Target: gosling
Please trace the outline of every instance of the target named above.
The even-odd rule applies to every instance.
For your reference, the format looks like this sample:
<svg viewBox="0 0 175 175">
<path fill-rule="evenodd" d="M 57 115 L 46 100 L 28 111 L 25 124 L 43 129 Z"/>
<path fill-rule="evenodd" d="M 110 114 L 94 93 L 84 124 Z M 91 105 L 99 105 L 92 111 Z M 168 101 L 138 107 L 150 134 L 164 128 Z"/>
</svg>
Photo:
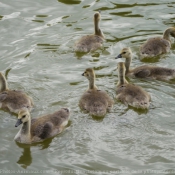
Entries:
<svg viewBox="0 0 175 175">
<path fill-rule="evenodd" d="M 114 101 L 113 101 L 105 91 L 99 90 L 95 84 L 95 74 L 93 69 L 91 68 L 87 68 L 82 75 L 83 76 L 85 76 L 89 81 L 89 87 L 87 91 L 85 92 L 84 93 L 80 99 L 79 104 L 80 108 L 85 112 L 88 113 L 93 116 L 102 117 L 106 114 L 107 111 L 111 111 L 110 110 L 113 106 Z"/>
<path fill-rule="evenodd" d="M 99 12 L 96 12 L 94 15 L 94 20 L 95 34 L 84 36 L 78 40 L 75 44 L 74 49 L 77 52 L 84 52 L 84 53 L 97 50 L 97 49 L 101 48 L 104 40 L 104 36 L 103 33 L 99 27 L 99 23 L 100 19 L 101 16 Z"/>
<path fill-rule="evenodd" d="M 135 69 L 130 69 L 130 65 L 132 60 L 132 52 L 130 48 L 123 48 L 120 53 L 116 58 L 116 59 L 121 58 L 125 58 L 126 76 L 133 78 L 145 78 L 161 80 L 166 81 L 170 80 L 175 78 L 175 69 L 166 68 L 164 67 L 160 67 L 145 65 L 139 67 L 133 68 Z"/>
<path fill-rule="evenodd" d="M 25 144 L 29 144 L 37 142 L 40 142 L 46 139 L 54 136 L 62 132 L 65 127 L 68 123 L 69 117 L 69 111 L 67 108 L 63 108 L 58 111 L 54 112 L 53 114 L 49 114 L 35 119 L 31 119 L 31 116 L 28 110 L 26 109 L 22 109 L 18 114 L 18 119 L 16 123 L 15 127 L 17 127 L 21 124 L 23 124 L 21 128 L 15 137 L 14 140 L 17 142 Z"/>
<path fill-rule="evenodd" d="M 28 96 L 28 95 L 21 91 L 13 90 L 9 90 L 5 76 L 1 73 L 0 74 L 0 108 L 4 110 L 6 110 L 10 112 L 18 114 L 18 113 L 22 108 L 26 108 L 30 111 L 31 111 L 33 106 L 34 106 L 32 98 Z"/>
<path fill-rule="evenodd" d="M 149 94 L 144 90 L 140 87 L 133 84 L 129 84 L 125 78 L 125 70 L 126 72 L 125 64 L 123 62 L 119 62 L 118 65 L 118 72 L 119 80 L 117 86 L 116 95 L 117 93 L 116 99 L 120 101 L 126 105 L 127 106 L 129 105 L 136 108 L 147 109 L 149 108 L 151 98 Z"/>
<path fill-rule="evenodd" d="M 170 36 L 174 37 L 175 39 L 175 28 L 173 27 L 169 27 L 171 28 L 166 29 L 163 35 L 163 39 L 162 37 L 156 37 L 148 39 L 140 48 L 140 53 L 141 59 L 143 58 L 150 57 L 154 57 L 159 55 L 162 54 L 169 52 L 171 47 L 171 41 Z"/>
</svg>

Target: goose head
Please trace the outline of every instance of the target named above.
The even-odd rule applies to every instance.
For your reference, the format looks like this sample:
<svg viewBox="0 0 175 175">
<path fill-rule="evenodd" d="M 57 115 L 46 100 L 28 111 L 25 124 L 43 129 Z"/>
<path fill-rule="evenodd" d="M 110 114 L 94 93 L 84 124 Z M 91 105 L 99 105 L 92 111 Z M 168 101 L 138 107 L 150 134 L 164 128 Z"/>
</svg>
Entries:
<svg viewBox="0 0 175 175">
<path fill-rule="evenodd" d="M 18 119 L 15 125 L 15 127 L 17 127 L 21 124 L 28 122 L 30 119 L 30 114 L 28 110 L 27 109 L 23 109 L 19 111 L 18 115 Z"/>
<path fill-rule="evenodd" d="M 119 58 L 123 58 L 130 59 L 132 55 L 132 52 L 130 48 L 123 48 L 120 53 L 116 58 L 117 59 Z"/>
<path fill-rule="evenodd" d="M 101 17 L 100 12 L 101 11 L 97 12 L 94 14 L 94 19 L 95 21 L 99 21 Z"/>
<path fill-rule="evenodd" d="M 70 113 L 70 109 L 68 108 L 61 108 L 61 110 L 59 110 L 60 115 L 61 113 L 61 118 L 65 120 L 68 120 L 69 118 Z"/>
<path fill-rule="evenodd" d="M 91 68 L 87 68 L 82 75 L 83 76 L 84 76 L 90 81 L 95 78 L 95 74 L 93 69 Z"/>
<path fill-rule="evenodd" d="M 94 71 L 92 68 L 87 68 L 82 75 L 83 76 L 85 76 L 89 81 L 89 89 L 97 90 L 98 89 L 96 85 L 95 84 L 95 77 L 96 79 Z"/>
</svg>

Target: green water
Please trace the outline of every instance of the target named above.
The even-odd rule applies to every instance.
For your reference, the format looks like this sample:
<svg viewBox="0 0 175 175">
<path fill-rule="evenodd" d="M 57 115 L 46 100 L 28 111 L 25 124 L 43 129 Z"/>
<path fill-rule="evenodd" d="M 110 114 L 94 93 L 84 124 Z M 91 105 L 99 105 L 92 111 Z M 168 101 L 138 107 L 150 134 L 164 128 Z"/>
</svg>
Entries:
<svg viewBox="0 0 175 175">
<path fill-rule="evenodd" d="M 174 83 L 134 79 L 128 81 L 141 86 L 151 94 L 152 102 L 149 111 L 145 112 L 128 108 L 122 104 L 116 102 L 112 111 L 106 115 L 104 119 L 98 120 L 93 118 L 87 114 L 83 114 L 78 107 L 78 101 L 83 92 L 87 89 L 88 81 L 81 75 L 86 68 L 93 67 L 97 75 L 96 83 L 100 89 L 106 90 L 115 99 L 115 87 L 118 80 L 116 69 L 116 62 L 115 58 L 123 47 L 131 47 L 134 55 L 132 67 L 148 64 L 175 68 L 175 44 L 169 53 L 147 61 L 140 61 L 138 55 L 139 47 L 147 38 L 157 35 L 161 35 L 167 27 L 174 26 L 175 20 L 175 0 L 165 0 L 154 1 L 146 0 L 141 1 L 117 0 L 57 0 L 0 0 L 0 71 L 6 73 L 9 87 L 13 89 L 23 90 L 34 99 L 35 107 L 31 114 L 34 118 L 55 111 L 63 107 L 69 107 L 71 111 L 71 118 L 68 127 L 59 135 L 42 143 L 36 144 L 31 146 L 18 144 L 13 140 L 19 128 L 15 128 L 16 117 L 1 110 L 0 115 L 0 174 L 14 173 L 25 171 L 34 174 L 85 175 L 96 174 L 103 175 L 120 174 L 124 175 L 160 174 L 175 175 L 175 169 L 175 87 Z M 90 54 L 76 55 L 73 51 L 74 42 L 81 36 L 93 33 L 93 13 L 100 9 L 102 18 L 100 25 L 102 30 L 106 37 L 103 49 Z"/>
</svg>

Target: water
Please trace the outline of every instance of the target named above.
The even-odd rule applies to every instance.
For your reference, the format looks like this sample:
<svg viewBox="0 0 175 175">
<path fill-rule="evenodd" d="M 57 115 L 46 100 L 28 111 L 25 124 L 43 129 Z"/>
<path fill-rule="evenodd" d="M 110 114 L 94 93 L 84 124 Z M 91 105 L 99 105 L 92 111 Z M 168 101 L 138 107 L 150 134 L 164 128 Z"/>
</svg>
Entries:
<svg viewBox="0 0 175 175">
<path fill-rule="evenodd" d="M 162 34 L 166 28 L 174 25 L 175 21 L 175 0 L 161 0 L 153 2 L 149 0 L 138 1 L 120 0 L 90 0 L 86 1 L 74 0 L 37 0 L 18 0 L 14 1 L 0 0 L 0 52 L 1 58 L 0 71 L 6 73 L 10 89 L 24 90 L 34 99 L 35 108 L 31 115 L 35 117 L 52 112 L 63 107 L 71 107 L 71 118 L 68 127 L 59 135 L 42 143 L 31 145 L 33 146 L 18 144 L 13 140 L 19 128 L 14 128 L 17 117 L 0 110 L 0 164 L 1 174 L 9 173 L 14 174 L 18 171 L 26 171 L 31 174 L 38 170 L 38 174 L 48 174 L 81 175 L 98 174 L 102 175 L 121 174 L 160 174 L 175 175 L 175 169 L 175 120 L 174 116 L 175 96 L 175 83 L 134 79 L 128 81 L 141 86 L 151 94 L 152 102 L 148 112 L 133 109 L 116 102 L 112 111 L 106 115 L 104 119 L 98 120 L 93 118 L 87 114 L 83 114 L 77 105 L 80 97 L 89 84 L 81 75 L 86 68 L 93 67 L 97 75 L 96 83 L 100 89 L 106 90 L 115 99 L 115 87 L 118 80 L 116 69 L 116 62 L 115 58 L 123 47 L 129 47 L 133 50 L 134 56 L 132 67 L 148 64 L 175 68 L 175 46 L 173 45 L 170 53 L 161 56 L 147 61 L 140 61 L 138 54 L 139 46 L 149 37 Z M 80 36 L 93 33 L 93 15 L 96 10 L 101 10 L 102 19 L 100 25 L 106 37 L 103 49 L 90 54 L 76 55 L 73 51 L 73 44 Z"/>
</svg>

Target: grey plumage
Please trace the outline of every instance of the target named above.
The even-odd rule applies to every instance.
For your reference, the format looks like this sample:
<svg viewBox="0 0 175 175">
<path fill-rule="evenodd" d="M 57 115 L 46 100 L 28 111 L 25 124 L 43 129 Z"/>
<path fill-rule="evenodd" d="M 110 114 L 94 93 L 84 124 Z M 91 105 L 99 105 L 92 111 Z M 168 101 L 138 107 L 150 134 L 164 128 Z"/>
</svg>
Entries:
<svg viewBox="0 0 175 175">
<path fill-rule="evenodd" d="M 58 111 L 54 112 L 53 114 L 49 114 L 38 118 L 32 119 L 28 110 L 24 109 L 20 110 L 18 116 L 18 120 L 15 126 L 17 127 L 18 126 L 21 124 L 23 124 L 22 128 L 19 131 L 15 137 L 15 139 L 14 140 L 21 143 L 30 144 L 36 142 L 40 142 L 46 139 L 54 136 L 60 133 L 61 133 L 64 128 L 68 123 L 69 117 L 69 111 L 67 108 L 63 108 Z"/>
<path fill-rule="evenodd" d="M 175 28 L 173 27 L 169 27 L 171 28 L 166 29 L 163 35 L 163 38 L 159 37 L 156 37 L 148 39 L 140 48 L 140 54 L 141 58 L 150 57 L 152 57 L 169 52 L 171 47 L 171 41 L 170 36 L 175 37 Z"/>
<path fill-rule="evenodd" d="M 126 105 L 129 105 L 137 108 L 148 109 L 149 107 L 151 98 L 149 94 L 139 86 L 138 86 L 131 84 L 128 83 L 125 78 L 125 64 L 123 62 L 119 62 L 121 63 L 118 63 L 118 67 L 119 81 L 117 85 L 116 94 L 116 99 L 120 101 Z"/>
<path fill-rule="evenodd" d="M 97 116 L 104 116 L 108 110 L 109 112 L 110 110 L 113 106 L 114 101 L 113 101 L 105 91 L 102 91 L 97 88 L 95 84 L 95 74 L 93 70 L 94 69 L 89 68 L 88 69 L 87 68 L 83 74 L 89 81 L 89 89 L 85 92 L 84 93 L 81 97 L 79 103 L 80 108 L 84 111 L 88 113 L 90 113 L 90 115 Z"/>
<path fill-rule="evenodd" d="M 17 114 L 22 108 L 27 108 L 30 112 L 33 106 L 33 102 L 32 98 L 28 96 L 28 95 L 21 91 L 13 90 L 9 90 L 8 87 L 7 82 L 3 74 L 1 72 L 0 75 L 0 107 L 1 109 L 9 111 Z"/>
<path fill-rule="evenodd" d="M 78 40 L 75 44 L 74 49 L 77 52 L 88 52 L 98 50 L 96 49 L 101 48 L 104 40 L 104 36 L 103 33 L 99 27 L 100 15 L 99 11 L 98 13 L 97 11 L 94 15 L 94 21 L 95 33 L 91 35 L 88 35 L 84 36 Z"/>
<path fill-rule="evenodd" d="M 133 69 L 130 69 L 130 65 L 132 60 L 132 52 L 130 48 L 123 48 L 120 53 L 116 58 L 125 58 L 126 76 L 134 78 L 145 78 L 161 80 L 169 80 L 175 78 L 175 69 L 167 68 L 163 67 L 159 67 L 147 65 L 140 66 Z"/>
</svg>

